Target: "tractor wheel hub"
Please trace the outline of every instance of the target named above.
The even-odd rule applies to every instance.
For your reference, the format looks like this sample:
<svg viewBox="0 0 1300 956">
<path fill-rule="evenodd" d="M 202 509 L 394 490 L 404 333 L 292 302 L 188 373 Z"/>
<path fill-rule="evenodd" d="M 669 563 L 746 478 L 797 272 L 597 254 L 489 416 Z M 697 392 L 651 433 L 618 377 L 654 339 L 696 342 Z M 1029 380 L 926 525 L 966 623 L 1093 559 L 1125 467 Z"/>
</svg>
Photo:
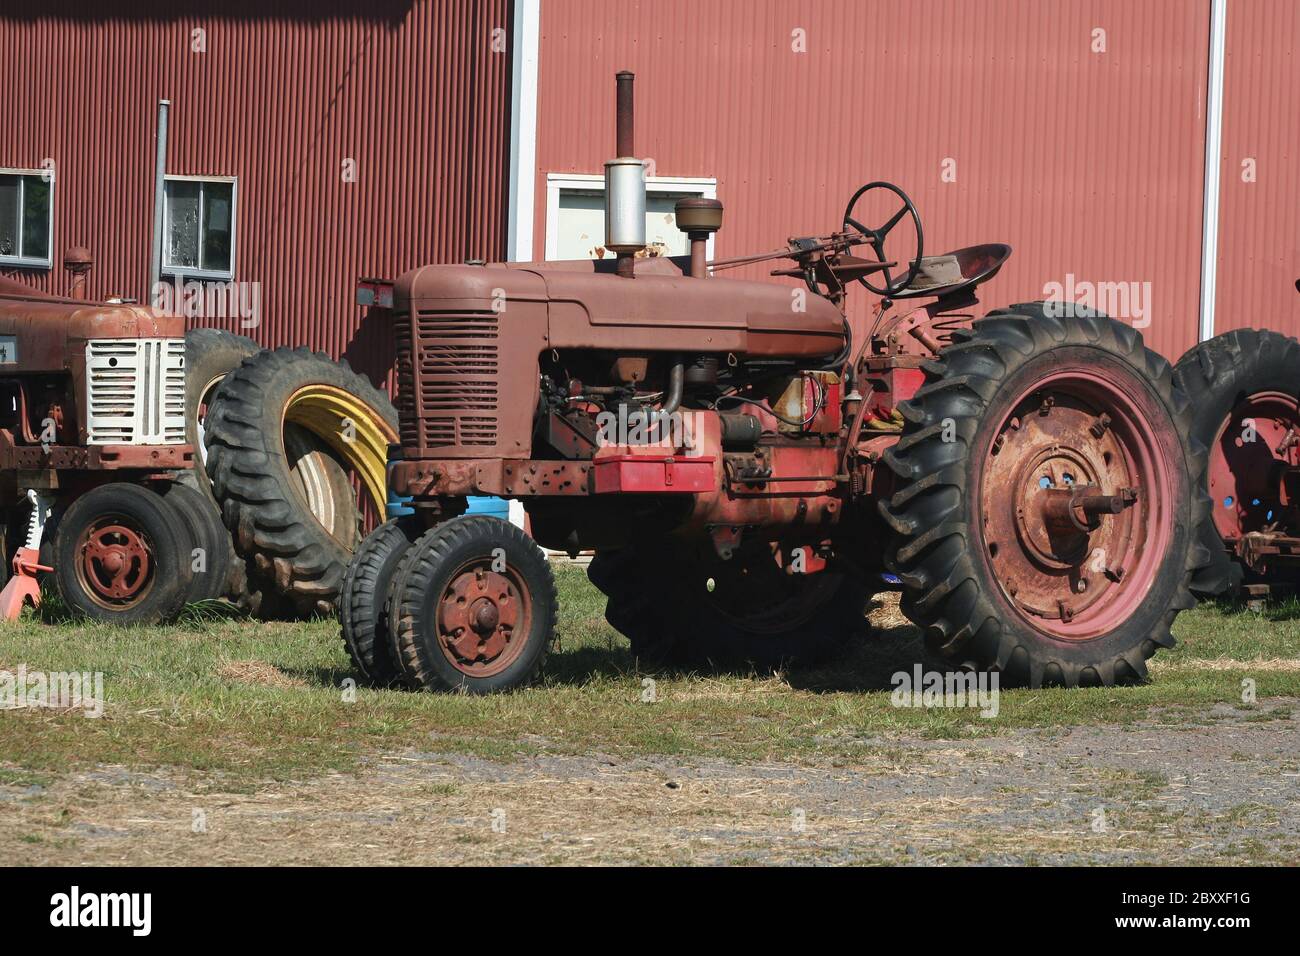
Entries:
<svg viewBox="0 0 1300 956">
<path fill-rule="evenodd" d="M 84 533 L 79 546 L 78 575 L 87 592 L 102 603 L 113 605 L 128 603 L 140 596 L 150 580 L 152 562 L 150 548 L 140 533 L 134 528 L 123 523 L 111 521 L 96 522 Z"/>
<path fill-rule="evenodd" d="M 452 578 L 439 603 L 438 618 L 440 645 L 448 659 L 459 669 L 473 676 L 488 676 L 504 668 L 513 660 L 522 644 L 524 635 L 515 633 L 526 613 L 521 604 L 519 587 L 509 574 L 496 572 L 482 566 L 464 568 Z"/>
<path fill-rule="evenodd" d="M 1156 444 L 1139 411 L 1123 391 L 1090 369 L 1049 375 L 1057 384 L 1028 390 L 1012 407 L 992 440 L 981 481 L 982 527 L 987 565 L 1011 604 L 1040 628 L 1068 640 L 1085 640 L 1130 613 L 1140 587 L 1130 572 L 1157 559 L 1158 552 L 1149 545 L 1155 516 L 1148 486 L 1158 473 Z"/>
</svg>

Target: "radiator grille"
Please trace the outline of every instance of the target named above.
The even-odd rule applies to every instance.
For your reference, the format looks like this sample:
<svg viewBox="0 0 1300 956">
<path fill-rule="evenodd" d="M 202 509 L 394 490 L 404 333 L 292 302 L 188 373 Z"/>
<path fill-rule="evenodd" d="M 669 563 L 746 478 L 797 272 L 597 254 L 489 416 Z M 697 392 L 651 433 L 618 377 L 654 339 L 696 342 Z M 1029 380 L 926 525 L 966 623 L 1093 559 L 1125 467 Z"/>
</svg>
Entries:
<svg viewBox="0 0 1300 956">
<path fill-rule="evenodd" d="M 499 357 L 499 314 L 492 312 L 473 313 L 428 311 L 416 311 L 413 324 L 408 315 L 396 316 L 399 411 L 403 444 L 426 449 L 493 447 L 498 441 Z"/>
<path fill-rule="evenodd" d="M 97 339 L 88 341 L 86 357 L 88 443 L 93 444 L 181 444 L 185 442 L 185 343 L 183 338 L 162 339 Z"/>
</svg>

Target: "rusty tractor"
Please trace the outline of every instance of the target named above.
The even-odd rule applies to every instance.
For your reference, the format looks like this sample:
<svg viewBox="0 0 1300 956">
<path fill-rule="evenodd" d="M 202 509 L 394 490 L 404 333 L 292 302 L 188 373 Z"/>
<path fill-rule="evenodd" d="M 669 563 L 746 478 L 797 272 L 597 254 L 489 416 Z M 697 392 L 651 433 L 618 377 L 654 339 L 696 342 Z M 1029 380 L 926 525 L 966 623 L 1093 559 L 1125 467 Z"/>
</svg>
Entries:
<svg viewBox="0 0 1300 956">
<path fill-rule="evenodd" d="M 0 618 L 16 619 L 25 603 L 40 604 L 42 577 L 50 575 L 68 609 L 94 619 L 116 623 L 147 623 L 172 617 L 187 602 L 216 596 L 224 590 L 230 546 L 215 510 L 198 492 L 173 480 L 193 464 L 193 446 L 186 441 L 184 320 L 128 303 L 100 303 L 43 294 L 16 282 L 0 279 L 0 499 L 5 507 L 0 530 L 10 574 L 0 598 Z M 85 249 L 72 249 L 64 264 L 77 277 L 73 289 L 82 288 L 92 260 Z"/>
<path fill-rule="evenodd" d="M 542 550 L 595 551 L 588 577 L 607 597 L 607 618 L 642 661 L 673 666 L 767 666 L 828 656 L 866 633 L 866 603 L 880 589 L 901 587 L 903 610 L 954 668 L 997 669 L 1008 684 L 1107 685 L 1144 680 L 1148 657 L 1175 642 L 1169 628 L 1178 611 L 1195 606 L 1189 580 L 1210 558 L 1205 448 L 1187 440 L 1191 411 L 1165 360 L 1147 349 L 1135 329 L 1068 303 L 1028 303 L 975 316 L 976 289 L 1001 270 L 1012 250 L 996 242 L 927 255 L 918 210 L 898 185 L 873 181 L 852 194 L 837 230 L 793 239 L 777 251 L 708 262 L 706 242 L 722 225 L 720 202 L 682 199 L 675 214 L 692 251 L 679 258 L 645 256 L 645 173 L 632 145 L 632 75 L 617 76 L 617 158 L 607 163 L 605 260 L 430 266 L 361 290 L 369 301 L 393 301 L 401 442 L 389 452 L 390 519 L 367 538 L 349 566 L 339 604 L 343 635 L 358 668 L 376 682 L 479 693 L 513 689 L 538 673 L 552 637 L 558 598 Z M 533 538 L 505 522 L 463 514 L 468 495 L 495 495 L 522 501 Z M 776 281 L 726 278 L 719 272 L 774 261 Z M 854 283 L 875 294 L 875 307 L 860 314 L 846 305 Z"/>
</svg>

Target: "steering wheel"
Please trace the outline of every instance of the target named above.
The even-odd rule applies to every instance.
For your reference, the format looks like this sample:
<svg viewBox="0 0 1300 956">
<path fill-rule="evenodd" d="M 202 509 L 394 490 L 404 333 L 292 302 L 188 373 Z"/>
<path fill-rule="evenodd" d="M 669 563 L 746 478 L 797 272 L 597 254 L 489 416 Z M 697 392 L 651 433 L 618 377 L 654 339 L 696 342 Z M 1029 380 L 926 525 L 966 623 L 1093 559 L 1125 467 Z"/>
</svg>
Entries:
<svg viewBox="0 0 1300 956">
<path fill-rule="evenodd" d="M 897 185 L 882 180 L 865 184 L 855 192 L 847 205 L 843 219 L 846 231 L 851 228 L 863 234 L 880 262 L 889 262 L 884 250 L 885 239 L 906 215 L 910 215 L 916 231 L 916 256 L 911 262 L 907 272 L 897 280 L 892 280 L 889 267 L 883 269 L 884 287 L 874 286 L 864 275 L 858 279 L 868 289 L 881 297 L 891 297 L 909 286 L 920 270 L 923 253 L 923 241 L 922 226 L 915 206 L 911 200 Z M 853 217 L 854 208 L 862 197 L 871 190 L 883 189 L 895 194 L 902 200 L 903 206 L 879 228 L 873 229 L 867 227 Z"/>
</svg>

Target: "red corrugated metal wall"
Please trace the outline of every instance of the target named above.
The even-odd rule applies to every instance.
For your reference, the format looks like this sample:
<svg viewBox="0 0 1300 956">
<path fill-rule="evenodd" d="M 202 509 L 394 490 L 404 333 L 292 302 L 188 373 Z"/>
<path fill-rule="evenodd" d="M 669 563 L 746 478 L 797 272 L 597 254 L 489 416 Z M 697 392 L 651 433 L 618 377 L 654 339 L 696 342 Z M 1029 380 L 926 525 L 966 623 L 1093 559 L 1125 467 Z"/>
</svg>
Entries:
<svg viewBox="0 0 1300 956">
<path fill-rule="evenodd" d="M 1241 327 L 1268 327 L 1294 335 L 1300 334 L 1300 297 L 1295 283 L 1300 279 L 1300 198 L 1297 194 L 1297 169 L 1300 159 L 1300 8 L 1293 0 L 1230 0 L 1227 19 L 1216 316 L 1216 332 Z"/>
<path fill-rule="evenodd" d="M 168 173 L 238 176 L 236 280 L 261 282 L 263 324 L 246 332 L 265 345 L 304 345 L 344 356 L 382 382 L 393 362 L 390 330 L 367 327 L 353 301 L 355 279 L 362 275 L 392 276 L 423 262 L 503 257 L 509 54 L 502 43 L 511 27 L 507 0 L 374 0 L 322 3 L 106 3 L 0 14 L 0 85 L 5 91 L 0 166 L 38 167 L 47 156 L 57 163 L 54 271 L 3 270 L 56 293 L 66 290 L 68 276 L 57 263 L 68 245 L 87 244 L 96 257 L 89 292 L 148 298 L 156 100 L 171 99 Z M 344 159 L 356 160 L 356 182 L 343 181 Z M 193 52 L 195 28 L 203 30 L 206 52 Z M 231 328 L 229 319 L 199 322 Z"/>
<path fill-rule="evenodd" d="M 546 172 L 597 172 L 613 151 L 613 77 L 619 68 L 638 72 L 637 152 L 655 159 L 660 176 L 714 176 L 728 213 L 716 247 L 720 257 L 771 248 L 793 235 L 833 229 L 853 188 L 872 179 L 894 180 L 916 199 L 932 252 L 984 241 L 1009 241 L 1016 254 L 983 296 L 987 307 L 1043 296 L 1048 282 L 1150 283 L 1150 326 L 1144 330 L 1149 344 L 1175 358 L 1197 338 L 1209 0 L 987 0 L 886 0 L 801 3 L 788 0 L 572 0 L 541 5 L 536 249 L 544 248 Z M 807 53 L 793 52 L 794 30 L 804 30 Z M 943 182 L 944 160 L 955 160 L 956 182 Z"/>
</svg>

